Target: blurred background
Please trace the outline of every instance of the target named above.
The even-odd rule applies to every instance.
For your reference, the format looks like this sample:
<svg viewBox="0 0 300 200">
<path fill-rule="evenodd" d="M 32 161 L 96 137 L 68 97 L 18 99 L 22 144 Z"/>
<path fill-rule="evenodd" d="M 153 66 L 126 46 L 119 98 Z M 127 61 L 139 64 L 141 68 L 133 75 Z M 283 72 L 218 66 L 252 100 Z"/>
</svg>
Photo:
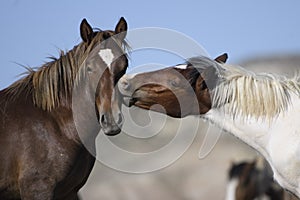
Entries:
<svg viewBox="0 0 300 200">
<path fill-rule="evenodd" d="M 299 70 L 300 60 L 300 23 L 299 12 L 300 0 L 274 1 L 240 1 L 236 0 L 184 1 L 104 1 L 89 0 L 76 2 L 69 0 L 55 1 L 9 0 L 1 2 L 0 11 L 0 24 L 1 28 L 0 47 L 0 89 L 5 88 L 19 78 L 18 75 L 26 70 L 19 65 L 38 67 L 48 61 L 47 57 L 53 56 L 58 57 L 60 50 L 70 50 L 81 41 L 79 33 L 79 25 L 82 19 L 86 18 L 92 26 L 104 29 L 113 29 L 121 16 L 125 17 L 130 29 L 149 27 L 160 27 L 177 31 L 191 38 L 205 49 L 209 56 L 213 58 L 225 52 L 229 55 L 228 63 L 239 64 L 251 70 L 293 75 L 295 70 Z M 207 123 L 201 121 L 196 137 L 192 144 L 180 158 L 170 166 L 154 172 L 143 174 L 131 174 L 117 171 L 97 162 L 87 184 L 81 191 L 82 199 L 133 200 L 169 199 L 176 200 L 187 199 L 191 200 L 202 199 L 224 199 L 226 190 L 227 172 L 232 162 L 243 160 L 251 160 L 258 156 L 256 152 L 240 141 L 224 132 L 210 154 L 202 159 L 198 159 L 198 153 L 207 129 Z M 167 118 L 164 127 L 154 136 L 155 141 L 133 139 L 125 133 L 111 139 L 115 144 L 128 147 L 133 151 L 160 148 L 162 140 L 166 143 L 174 137 L 177 123 L 194 124 L 197 117 L 188 117 L 182 120 Z M 161 67 L 182 63 L 183 58 L 166 54 L 153 50 L 152 52 L 146 51 L 132 52 L 130 61 L 129 72 L 136 67 L 149 63 L 159 63 Z M 129 114 L 141 120 L 145 119 L 144 125 L 149 122 L 149 113 L 133 107 Z M 148 129 L 155 128 L 155 122 Z M 154 114 L 158 119 L 161 114 Z"/>
</svg>

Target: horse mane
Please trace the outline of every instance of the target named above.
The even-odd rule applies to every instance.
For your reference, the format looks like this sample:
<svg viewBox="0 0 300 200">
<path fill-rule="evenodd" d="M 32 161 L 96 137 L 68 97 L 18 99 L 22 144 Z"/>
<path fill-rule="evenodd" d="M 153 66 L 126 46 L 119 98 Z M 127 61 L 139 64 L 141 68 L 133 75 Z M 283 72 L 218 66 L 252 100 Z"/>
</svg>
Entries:
<svg viewBox="0 0 300 200">
<path fill-rule="evenodd" d="M 26 67 L 27 72 L 23 73 L 25 76 L 5 89 L 6 93 L 10 100 L 14 100 L 21 95 L 32 95 L 33 102 L 38 107 L 44 110 L 50 111 L 54 108 L 61 105 L 66 105 L 64 102 L 70 100 L 74 84 L 77 84 L 77 81 L 81 80 L 85 75 L 84 71 L 81 66 L 89 54 L 98 43 L 104 39 L 99 37 L 100 34 L 95 34 L 95 37 L 88 46 L 85 42 L 82 42 L 71 50 L 67 52 L 61 51 L 59 58 L 52 58 L 52 61 L 46 63 L 36 70 L 32 68 Z M 130 48 L 128 44 L 125 40 L 120 45 L 120 42 L 111 37 L 125 52 Z M 76 78 L 77 74 L 79 77 Z"/>
<path fill-rule="evenodd" d="M 264 119 L 271 120 L 279 114 L 287 110 L 291 102 L 291 94 L 300 95 L 300 89 L 299 74 L 297 73 L 294 77 L 290 78 L 273 74 L 261 73 L 254 73 L 240 67 L 223 64 L 217 64 L 219 69 L 218 70 L 219 81 L 213 93 L 213 107 L 219 107 L 226 104 L 227 106 L 226 110 L 232 117 L 240 116 L 243 118 L 253 117 L 257 119 L 261 118 Z"/>
</svg>

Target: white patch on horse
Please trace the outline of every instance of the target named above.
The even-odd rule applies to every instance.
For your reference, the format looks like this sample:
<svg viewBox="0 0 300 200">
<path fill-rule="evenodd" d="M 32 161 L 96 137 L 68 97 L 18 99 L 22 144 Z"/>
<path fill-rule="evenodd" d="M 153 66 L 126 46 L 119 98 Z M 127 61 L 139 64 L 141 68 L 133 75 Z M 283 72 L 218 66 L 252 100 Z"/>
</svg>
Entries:
<svg viewBox="0 0 300 200">
<path fill-rule="evenodd" d="M 225 200 L 233 200 L 237 199 L 235 197 L 236 189 L 238 185 L 238 179 L 234 178 L 235 179 L 231 179 L 228 184 L 227 187 L 226 196 Z"/>
<path fill-rule="evenodd" d="M 107 64 L 108 68 L 112 67 L 111 66 L 112 61 L 113 63 L 114 57 L 114 56 L 111 50 L 112 49 L 101 49 L 98 54 L 99 54 L 99 55 L 103 61 Z"/>
<path fill-rule="evenodd" d="M 182 64 L 174 66 L 175 68 L 180 69 L 187 69 L 187 66 L 189 65 L 185 64 Z"/>
</svg>

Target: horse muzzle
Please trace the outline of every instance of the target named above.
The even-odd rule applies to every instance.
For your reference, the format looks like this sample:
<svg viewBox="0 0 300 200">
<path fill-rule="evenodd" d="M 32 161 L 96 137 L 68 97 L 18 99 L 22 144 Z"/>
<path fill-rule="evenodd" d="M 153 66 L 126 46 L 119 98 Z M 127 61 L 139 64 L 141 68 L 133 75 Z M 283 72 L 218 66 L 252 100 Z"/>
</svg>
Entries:
<svg viewBox="0 0 300 200">
<path fill-rule="evenodd" d="M 113 136 L 117 135 L 121 132 L 121 128 L 117 126 L 110 126 L 106 127 L 102 127 L 102 129 L 105 135 L 109 136 Z"/>
<path fill-rule="evenodd" d="M 122 129 L 121 130 L 124 120 L 123 115 L 120 113 L 118 113 L 116 120 L 112 117 L 113 116 L 106 113 L 104 113 L 99 116 L 99 123 L 105 135 L 112 136 L 116 135 L 120 133 Z"/>
</svg>

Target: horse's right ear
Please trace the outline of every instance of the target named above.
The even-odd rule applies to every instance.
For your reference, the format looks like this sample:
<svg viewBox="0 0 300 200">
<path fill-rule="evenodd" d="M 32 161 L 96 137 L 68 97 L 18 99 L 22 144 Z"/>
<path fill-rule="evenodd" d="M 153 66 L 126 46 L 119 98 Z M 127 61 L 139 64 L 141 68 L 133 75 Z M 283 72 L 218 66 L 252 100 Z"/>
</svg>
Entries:
<svg viewBox="0 0 300 200">
<path fill-rule="evenodd" d="M 226 63 L 226 62 L 228 58 L 228 57 L 227 53 L 225 53 L 221 55 L 216 58 L 215 59 L 216 62 L 221 63 Z"/>
<path fill-rule="evenodd" d="M 91 26 L 89 24 L 86 19 L 83 19 L 80 25 L 80 34 L 83 41 L 89 44 L 91 41 L 93 37 L 93 30 Z"/>
<path fill-rule="evenodd" d="M 125 21 L 124 17 L 121 17 L 118 23 L 115 28 L 115 34 L 117 34 L 117 36 L 121 42 L 122 41 L 125 39 L 127 32 L 128 26 L 126 20 Z"/>
</svg>

